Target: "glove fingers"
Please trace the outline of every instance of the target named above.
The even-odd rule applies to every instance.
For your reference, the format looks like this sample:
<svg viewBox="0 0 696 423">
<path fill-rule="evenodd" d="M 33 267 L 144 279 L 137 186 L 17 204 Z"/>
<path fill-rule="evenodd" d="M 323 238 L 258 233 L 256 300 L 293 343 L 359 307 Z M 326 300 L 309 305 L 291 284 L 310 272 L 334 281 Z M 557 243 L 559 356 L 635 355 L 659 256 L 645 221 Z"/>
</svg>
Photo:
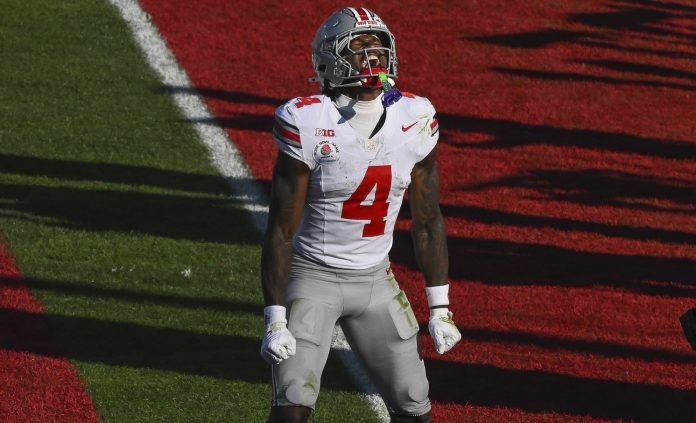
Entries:
<svg viewBox="0 0 696 423">
<path fill-rule="evenodd" d="M 284 352 L 287 356 L 283 357 L 286 359 L 290 356 L 294 355 L 296 352 L 296 341 L 294 337 L 290 332 L 288 332 L 278 341 L 282 347 Z"/>
<path fill-rule="evenodd" d="M 449 343 L 447 338 L 444 338 L 440 340 L 438 347 L 438 353 L 443 354 L 448 351 L 451 347 L 452 345 Z"/>
<path fill-rule="evenodd" d="M 282 361 L 284 359 L 282 349 L 277 344 L 269 349 L 269 352 L 272 358 L 278 362 Z"/>
<path fill-rule="evenodd" d="M 278 354 L 283 360 L 288 359 L 292 354 L 293 356 L 295 352 L 294 349 L 290 343 L 282 343 L 278 345 Z"/>
<path fill-rule="evenodd" d="M 275 329 L 266 334 L 262 343 L 261 355 L 269 364 L 277 364 L 288 358 L 296 353 L 296 340 L 288 330 L 284 328 Z"/>
<path fill-rule="evenodd" d="M 429 325 L 429 330 L 435 344 L 435 349 L 438 354 L 443 354 L 453 348 L 461 339 L 461 335 L 455 325 L 451 321 L 432 319 Z"/>
<path fill-rule="evenodd" d="M 270 364 L 276 364 L 283 360 L 283 358 L 278 346 L 274 345 L 269 345 L 264 348 L 262 348 L 261 353 L 262 358 Z"/>
<path fill-rule="evenodd" d="M 291 342 L 286 346 L 287 352 L 289 356 L 295 355 L 296 351 L 296 344 L 294 339 L 292 339 L 292 342 Z"/>
<path fill-rule="evenodd" d="M 283 361 L 278 357 L 277 357 L 268 351 L 263 351 L 261 355 L 264 360 L 269 364 L 277 364 L 281 361 Z"/>
</svg>

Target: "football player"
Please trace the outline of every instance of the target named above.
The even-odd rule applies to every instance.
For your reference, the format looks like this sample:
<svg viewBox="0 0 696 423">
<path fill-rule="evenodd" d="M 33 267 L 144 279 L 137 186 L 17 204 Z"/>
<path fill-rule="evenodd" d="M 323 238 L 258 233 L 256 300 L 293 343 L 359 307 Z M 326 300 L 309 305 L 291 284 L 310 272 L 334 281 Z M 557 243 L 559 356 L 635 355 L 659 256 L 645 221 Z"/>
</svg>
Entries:
<svg viewBox="0 0 696 423">
<path fill-rule="evenodd" d="M 439 135 L 435 109 L 426 98 L 390 89 L 398 75 L 395 38 L 377 14 L 364 8 L 347 7 L 334 12 L 320 27 L 312 44 L 313 66 L 323 94 L 296 98 L 277 108 L 273 136 L 280 151 L 274 169 L 267 231 L 263 240 L 262 263 L 265 331 L 260 355 L 272 365 L 272 403 L 270 422 L 305 422 L 311 414 L 319 392 L 321 376 L 329 352 L 333 327 L 338 321 L 350 345 L 381 394 L 393 422 L 430 422 L 431 406 L 428 397 L 429 387 L 417 339 L 419 327 L 410 305 L 390 269 L 388 254 L 393 242 L 393 230 L 405 191 L 409 189 L 413 244 L 418 264 L 423 273 L 430 312 L 429 328 L 437 353 L 444 354 L 462 338 L 448 309 L 448 256 L 445 230 L 438 202 L 439 178 L 436 163 L 436 145 Z"/>
</svg>

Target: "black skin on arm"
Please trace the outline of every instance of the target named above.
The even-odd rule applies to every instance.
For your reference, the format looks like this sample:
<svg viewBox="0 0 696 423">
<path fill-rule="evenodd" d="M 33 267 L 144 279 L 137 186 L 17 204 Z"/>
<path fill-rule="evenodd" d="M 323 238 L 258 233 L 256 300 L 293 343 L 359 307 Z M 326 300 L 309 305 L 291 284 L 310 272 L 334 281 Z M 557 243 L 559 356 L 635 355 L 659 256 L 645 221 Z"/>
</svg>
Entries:
<svg viewBox="0 0 696 423">
<path fill-rule="evenodd" d="M 447 285 L 448 281 L 448 252 L 446 238 L 446 231 L 439 204 L 439 172 L 436 163 L 436 147 L 423 160 L 415 165 L 411 173 L 411 182 L 409 193 L 412 221 L 411 232 L 416 260 L 425 278 L 427 286 Z"/>
<path fill-rule="evenodd" d="M 310 171 L 306 164 L 292 158 L 285 153 L 279 152 L 274 168 L 270 201 L 268 223 L 262 246 L 261 272 L 262 276 L 262 287 L 265 305 L 285 305 L 285 298 L 288 282 L 288 275 L 292 258 L 292 240 L 300 221 L 303 211 L 307 193 Z M 312 409 L 302 406 L 287 406 L 281 407 L 273 406 L 268 421 L 270 423 L 301 422 L 307 421 L 311 414 Z"/>
<path fill-rule="evenodd" d="M 288 276 L 292 258 L 292 240 L 300 222 L 304 207 L 308 187 L 310 170 L 307 165 L 283 153 L 279 152 L 274 168 L 270 201 L 268 223 L 262 246 L 261 272 L 262 280 L 262 287 L 265 305 L 285 305 L 285 295 L 287 290 Z"/>
</svg>

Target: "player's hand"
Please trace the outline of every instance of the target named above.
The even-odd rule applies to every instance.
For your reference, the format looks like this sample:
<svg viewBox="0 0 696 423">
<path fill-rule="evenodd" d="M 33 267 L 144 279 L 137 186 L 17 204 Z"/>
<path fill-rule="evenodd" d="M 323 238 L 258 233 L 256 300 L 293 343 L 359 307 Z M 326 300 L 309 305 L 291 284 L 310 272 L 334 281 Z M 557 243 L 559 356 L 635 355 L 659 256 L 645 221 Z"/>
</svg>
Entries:
<svg viewBox="0 0 696 423">
<path fill-rule="evenodd" d="M 261 355 L 268 364 L 277 364 L 295 354 L 296 350 L 296 340 L 292 334 L 287 328 L 285 322 L 277 322 L 272 325 L 273 327 L 267 329 L 262 342 L 261 351 Z"/>
<path fill-rule="evenodd" d="M 264 360 L 270 364 L 277 364 L 295 354 L 296 350 L 296 340 L 292 334 L 287 328 L 286 310 L 284 306 L 272 305 L 264 308 L 265 333 L 263 339 L 261 347 L 260 354 Z"/>
<path fill-rule="evenodd" d="M 437 353 L 442 354 L 448 351 L 457 343 L 461 340 L 461 335 L 458 329 L 452 319 L 453 313 L 446 308 L 435 308 L 430 310 L 430 317 L 428 326 L 430 334 L 433 339 Z"/>
</svg>

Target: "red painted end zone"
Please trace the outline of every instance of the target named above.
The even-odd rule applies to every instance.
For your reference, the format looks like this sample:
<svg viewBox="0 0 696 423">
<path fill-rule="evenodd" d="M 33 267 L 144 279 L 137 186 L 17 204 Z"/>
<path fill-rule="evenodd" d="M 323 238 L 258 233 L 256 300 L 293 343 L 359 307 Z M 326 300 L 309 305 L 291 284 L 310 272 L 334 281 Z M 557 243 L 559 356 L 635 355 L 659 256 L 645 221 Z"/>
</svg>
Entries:
<svg viewBox="0 0 696 423">
<path fill-rule="evenodd" d="M 694 5 L 687 1 L 612 1 L 515 2 L 493 0 L 482 2 L 367 1 L 364 5 L 379 14 L 396 34 L 401 75 L 397 87 L 429 97 L 437 109 L 441 135 L 437 159 L 441 171 L 442 207 L 448 229 L 451 263 L 451 302 L 464 339 L 452 353 L 438 357 L 425 333 L 422 338 L 431 384 L 431 395 L 437 421 L 696 421 L 696 358 L 680 332 L 678 316 L 696 303 L 696 200 L 696 155 L 694 45 Z M 316 94 L 317 86 L 305 82 L 312 75 L 309 44 L 320 21 L 338 6 L 334 2 L 260 1 L 234 4 L 218 0 L 201 0 L 197 2 L 142 0 L 177 57 L 259 179 L 268 182 L 276 152 L 270 133 L 275 107 L 292 97 Z M 423 324 L 427 320 L 422 280 L 415 267 L 406 216 L 398 225 L 392 257 L 397 275 Z"/>
<path fill-rule="evenodd" d="M 34 299 L 28 289 L 21 283 L 22 277 L 6 247 L 0 242 L 0 422 L 73 422 L 78 423 L 97 422 L 99 418 L 75 370 L 67 359 L 62 357 L 52 338 L 50 329 L 46 321 L 41 316 L 43 309 L 42 305 Z M 42 355 L 27 351 L 43 351 Z"/>
</svg>

